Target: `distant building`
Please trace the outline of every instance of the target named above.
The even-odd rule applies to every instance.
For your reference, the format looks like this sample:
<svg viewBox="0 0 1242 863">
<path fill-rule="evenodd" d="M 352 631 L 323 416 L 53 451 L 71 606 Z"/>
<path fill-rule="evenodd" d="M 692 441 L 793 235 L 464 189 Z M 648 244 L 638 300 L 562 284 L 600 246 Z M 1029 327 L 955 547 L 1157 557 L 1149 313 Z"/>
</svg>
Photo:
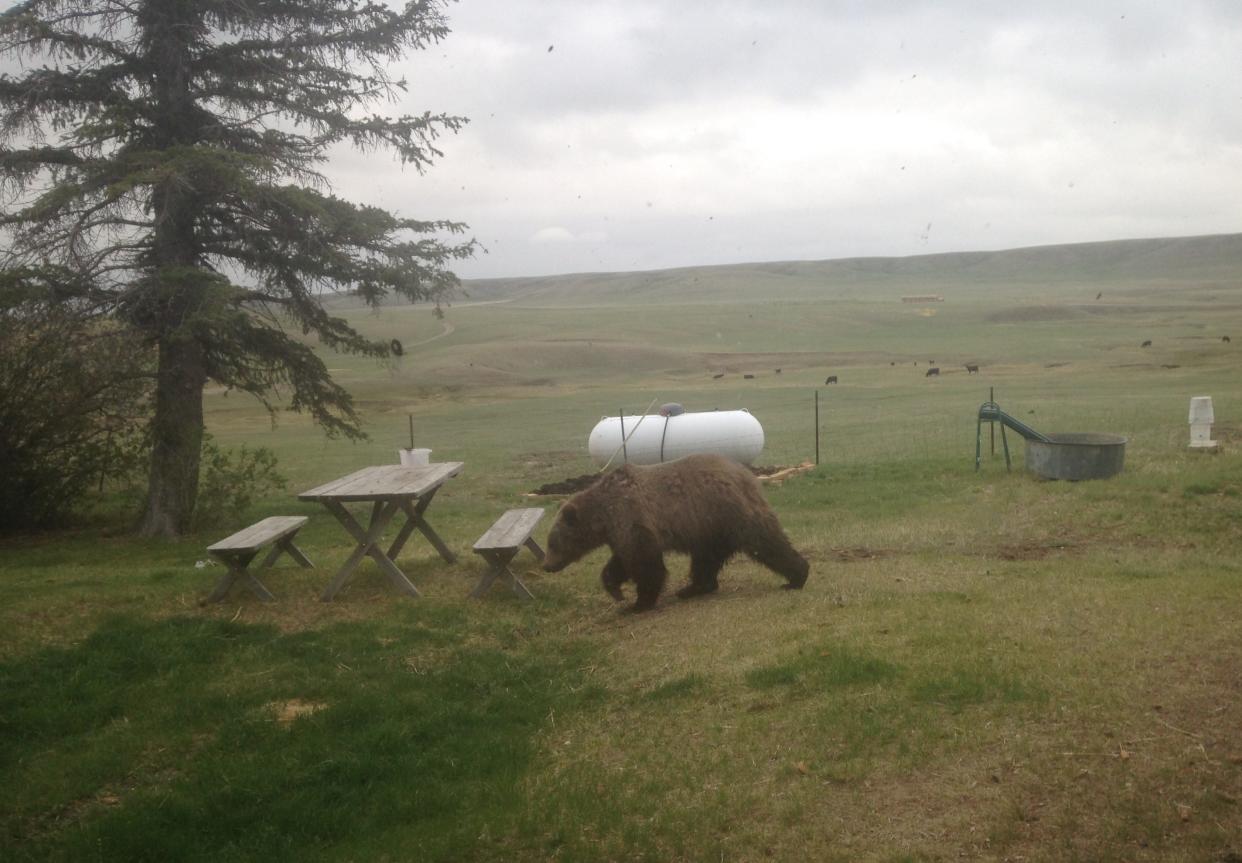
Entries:
<svg viewBox="0 0 1242 863">
<path fill-rule="evenodd" d="M 921 303 L 943 302 L 944 298 L 943 295 L 935 295 L 930 294 L 926 295 L 918 295 L 904 296 L 901 298 L 903 303 Z"/>
</svg>

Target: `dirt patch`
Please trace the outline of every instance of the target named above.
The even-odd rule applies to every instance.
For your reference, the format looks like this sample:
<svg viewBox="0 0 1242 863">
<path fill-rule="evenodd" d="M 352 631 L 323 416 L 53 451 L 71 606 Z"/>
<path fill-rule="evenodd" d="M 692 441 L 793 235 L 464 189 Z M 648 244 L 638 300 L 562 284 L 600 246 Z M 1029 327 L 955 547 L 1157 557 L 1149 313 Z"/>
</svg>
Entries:
<svg viewBox="0 0 1242 863">
<path fill-rule="evenodd" d="M 264 709 L 271 713 L 276 721 L 287 726 L 297 719 L 314 713 L 327 707 L 326 703 L 304 701 L 300 699 L 293 699 L 285 702 L 271 702 L 264 706 Z"/>
<path fill-rule="evenodd" d="M 814 469 L 815 465 L 809 461 L 793 466 L 785 466 L 751 467 L 752 472 L 763 482 L 779 485 L 788 479 Z"/>
<path fill-rule="evenodd" d="M 528 493 L 528 496 L 566 495 L 581 491 L 593 485 L 602 474 L 594 473 L 571 477 L 563 480 L 545 484 Z"/>
<path fill-rule="evenodd" d="M 887 550 L 864 547 L 833 547 L 829 550 L 837 561 L 846 563 L 870 560 L 888 557 L 893 553 Z"/>
<path fill-rule="evenodd" d="M 724 372 L 732 379 L 742 372 L 749 372 L 764 377 L 775 374 L 775 369 L 780 368 L 787 374 L 792 371 L 809 369 L 826 370 L 848 366 L 886 364 L 890 359 L 889 355 L 876 351 L 836 352 L 822 352 L 808 351 L 804 352 L 705 353 L 698 354 L 697 358 L 709 369 L 715 373 Z"/>
<path fill-rule="evenodd" d="M 1071 320 L 1079 317 L 1083 314 L 1076 309 L 1062 306 L 1028 306 L 1002 310 L 989 314 L 985 320 L 994 323 L 1022 323 Z"/>
<path fill-rule="evenodd" d="M 1004 560 L 1014 561 L 1035 560 L 1041 560 L 1054 553 L 1072 550 L 1077 547 L 1072 543 L 1021 543 L 1021 544 L 1002 546 L 996 551 L 996 556 Z"/>
</svg>

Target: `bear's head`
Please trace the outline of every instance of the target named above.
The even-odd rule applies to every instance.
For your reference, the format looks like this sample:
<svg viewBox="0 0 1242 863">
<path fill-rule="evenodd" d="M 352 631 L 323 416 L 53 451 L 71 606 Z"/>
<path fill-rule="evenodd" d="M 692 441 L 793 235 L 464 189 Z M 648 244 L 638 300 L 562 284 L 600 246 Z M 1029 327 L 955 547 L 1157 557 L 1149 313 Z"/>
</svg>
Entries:
<svg viewBox="0 0 1242 863">
<path fill-rule="evenodd" d="M 607 541 L 606 532 L 589 501 L 577 495 L 563 505 L 549 533 L 547 540 L 547 551 L 542 568 L 548 572 L 556 572 L 575 562 Z"/>
</svg>

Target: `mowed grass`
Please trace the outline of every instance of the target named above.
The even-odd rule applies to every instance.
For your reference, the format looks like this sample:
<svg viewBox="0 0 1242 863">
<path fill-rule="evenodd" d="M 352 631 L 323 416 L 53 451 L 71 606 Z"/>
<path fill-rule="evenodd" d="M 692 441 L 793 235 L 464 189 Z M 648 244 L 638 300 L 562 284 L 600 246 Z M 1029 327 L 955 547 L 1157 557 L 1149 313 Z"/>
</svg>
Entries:
<svg viewBox="0 0 1242 863">
<path fill-rule="evenodd" d="M 263 577 L 280 601 L 263 605 L 244 593 L 201 609 L 219 567 L 195 567 L 222 529 L 172 543 L 138 542 L 106 518 L 79 530 L 3 540 L 0 553 L 0 853 L 5 859 L 616 860 L 1242 860 L 1242 500 L 1238 360 L 1219 335 L 1242 330 L 1237 286 L 1107 287 L 1114 311 L 1088 310 L 1097 291 L 1076 277 L 1045 286 L 976 286 L 923 312 L 894 300 L 917 283 L 765 301 L 725 282 L 717 305 L 675 285 L 578 308 L 545 294 L 449 309 L 445 323 L 418 307 L 348 315 L 379 337 L 404 339 L 407 355 L 391 366 L 327 357 L 360 400 L 372 440 L 328 442 L 299 416 L 276 423 L 237 395 L 209 394 L 210 429 L 220 444 L 271 447 L 291 486 L 237 517 L 237 528 L 266 514 L 310 514 L 299 542 L 318 568 L 280 566 Z M 625 615 L 597 586 L 603 551 L 556 576 L 538 572 L 525 552 L 514 563 L 538 599 L 523 604 L 498 585 L 481 601 L 466 597 L 484 567 L 467 549 L 505 507 L 544 504 L 522 495 L 540 484 L 591 471 L 585 437 L 600 415 L 678 400 L 691 409 L 748 408 L 764 423 L 770 465 L 814 460 L 816 389 L 820 400 L 820 465 L 767 491 L 789 534 L 813 565 L 804 591 L 780 591 L 780 578 L 743 559 L 725 569 L 718 595 L 682 602 L 668 592 L 654 613 Z M 352 546 L 327 512 L 296 502 L 295 492 L 368 464 L 394 461 L 414 415 L 416 443 L 467 468 L 437 496 L 430 519 L 461 559 L 449 566 L 415 540 L 400 561 L 424 596 L 400 598 L 370 561 L 334 604 L 316 598 Z M 1109 431 L 1129 436 L 1126 471 L 1107 482 L 1045 483 L 1022 472 L 1022 441 L 1010 433 L 1012 473 L 984 430 L 982 470 L 974 471 L 975 412 L 992 387 L 1003 408 L 1043 431 Z M 1222 454 L 1186 452 L 1188 397 L 1213 394 Z M 670 589 L 684 579 L 685 559 L 670 558 Z"/>
</svg>

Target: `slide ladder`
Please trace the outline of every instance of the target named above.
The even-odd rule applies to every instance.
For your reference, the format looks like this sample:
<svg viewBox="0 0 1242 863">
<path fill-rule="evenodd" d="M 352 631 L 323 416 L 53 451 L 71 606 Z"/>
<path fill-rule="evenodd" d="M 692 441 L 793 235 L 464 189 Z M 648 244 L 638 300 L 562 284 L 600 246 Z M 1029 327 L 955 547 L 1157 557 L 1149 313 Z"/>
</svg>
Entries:
<svg viewBox="0 0 1242 863">
<path fill-rule="evenodd" d="M 1005 431 L 1006 427 L 1011 428 L 1027 440 L 1034 440 L 1050 443 L 1050 439 L 1016 418 L 1006 413 L 993 401 L 987 401 L 979 407 L 977 418 L 976 454 L 976 470 L 979 470 L 981 462 L 981 431 L 983 423 L 1000 423 L 1002 440 L 1007 470 L 1011 469 L 1011 460 Z"/>
</svg>

